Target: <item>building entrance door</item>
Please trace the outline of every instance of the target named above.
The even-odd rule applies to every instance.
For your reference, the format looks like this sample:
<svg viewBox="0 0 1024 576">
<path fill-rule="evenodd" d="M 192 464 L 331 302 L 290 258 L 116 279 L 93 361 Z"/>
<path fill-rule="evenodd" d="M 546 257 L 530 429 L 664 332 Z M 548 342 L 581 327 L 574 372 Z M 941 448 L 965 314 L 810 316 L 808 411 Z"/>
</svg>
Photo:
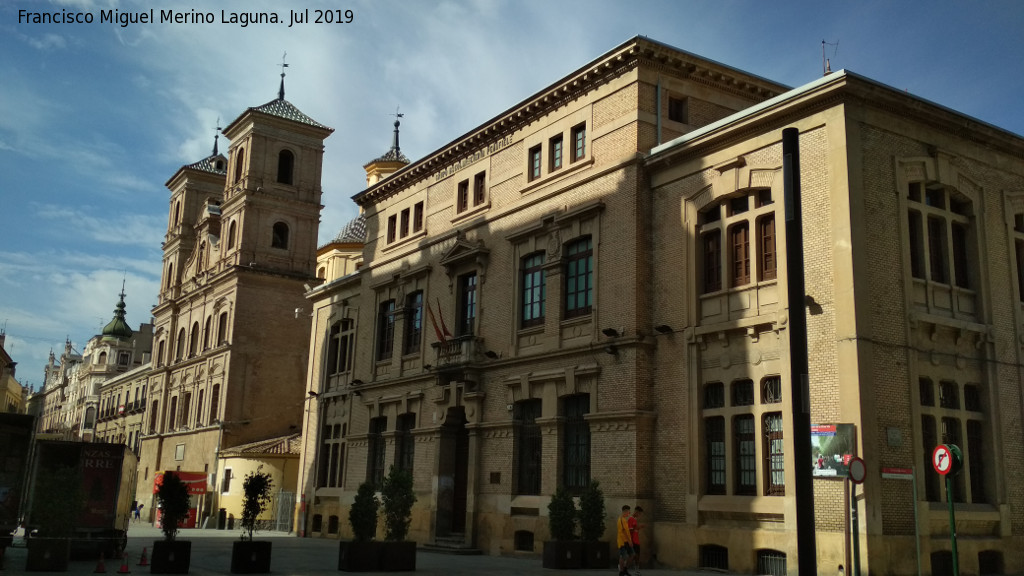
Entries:
<svg viewBox="0 0 1024 576">
<path fill-rule="evenodd" d="M 466 529 L 469 450 L 469 436 L 464 408 L 459 406 L 449 408 L 441 433 L 439 457 L 436 536 L 441 538 L 458 537 L 464 534 Z"/>
</svg>

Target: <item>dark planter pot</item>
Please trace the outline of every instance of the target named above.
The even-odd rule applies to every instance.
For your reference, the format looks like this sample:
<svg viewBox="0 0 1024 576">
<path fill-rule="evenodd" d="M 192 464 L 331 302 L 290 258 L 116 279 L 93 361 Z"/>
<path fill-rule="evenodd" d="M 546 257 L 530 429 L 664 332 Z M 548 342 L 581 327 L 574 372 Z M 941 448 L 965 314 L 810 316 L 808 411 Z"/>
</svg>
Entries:
<svg viewBox="0 0 1024 576">
<path fill-rule="evenodd" d="M 381 569 L 388 572 L 397 571 L 416 571 L 416 542 L 412 541 L 384 541 L 381 556 Z"/>
<path fill-rule="evenodd" d="M 578 541 L 545 541 L 543 552 L 543 567 L 557 569 L 574 569 L 581 568 L 583 564 L 583 543 Z"/>
<path fill-rule="evenodd" d="M 339 557 L 338 570 L 353 572 L 369 572 L 380 571 L 382 550 L 382 543 L 378 541 L 341 541 L 339 547 Z"/>
<path fill-rule="evenodd" d="M 151 574 L 188 574 L 190 565 L 191 542 L 183 540 L 165 541 L 154 541 L 150 560 Z"/>
<path fill-rule="evenodd" d="M 270 572 L 272 541 L 235 541 L 233 545 L 230 572 L 238 574 L 261 574 Z"/>
<path fill-rule="evenodd" d="M 26 566 L 26 571 L 62 572 L 67 571 L 70 554 L 70 540 L 63 538 L 55 538 L 36 537 L 28 539 L 28 551 Z"/>
<path fill-rule="evenodd" d="M 596 542 L 584 542 L 583 559 L 584 567 L 589 568 L 608 568 L 611 564 L 610 543 L 606 541 L 600 541 Z"/>
</svg>

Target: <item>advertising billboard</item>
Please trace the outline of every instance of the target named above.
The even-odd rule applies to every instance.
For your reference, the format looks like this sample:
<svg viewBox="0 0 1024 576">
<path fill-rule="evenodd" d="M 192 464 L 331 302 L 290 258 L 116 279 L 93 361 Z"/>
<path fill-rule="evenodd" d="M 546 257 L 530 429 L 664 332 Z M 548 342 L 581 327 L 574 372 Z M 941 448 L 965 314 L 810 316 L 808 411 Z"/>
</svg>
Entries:
<svg viewBox="0 0 1024 576">
<path fill-rule="evenodd" d="M 819 424 L 811 426 L 812 444 L 811 448 L 813 476 L 818 477 L 833 477 L 845 479 L 848 475 L 850 459 L 856 455 L 856 447 L 855 426 L 851 424 Z"/>
</svg>

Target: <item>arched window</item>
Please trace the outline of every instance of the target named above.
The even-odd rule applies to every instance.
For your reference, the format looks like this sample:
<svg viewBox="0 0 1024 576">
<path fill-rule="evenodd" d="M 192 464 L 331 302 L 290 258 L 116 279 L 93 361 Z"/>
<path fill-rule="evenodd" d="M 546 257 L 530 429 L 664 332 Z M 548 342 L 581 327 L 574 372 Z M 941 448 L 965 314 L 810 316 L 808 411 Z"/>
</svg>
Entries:
<svg viewBox="0 0 1024 576">
<path fill-rule="evenodd" d="M 173 284 L 173 271 L 174 267 L 172 262 L 168 266 L 166 280 L 166 289 L 170 289 Z"/>
<path fill-rule="evenodd" d="M 228 312 L 222 312 L 219 317 L 218 326 L 217 339 L 218 345 L 226 343 L 228 338 L 227 329 Z"/>
<path fill-rule="evenodd" d="M 293 182 L 294 156 L 290 150 L 281 150 L 278 159 L 278 163 L 277 182 L 291 185 Z"/>
<path fill-rule="evenodd" d="M 234 248 L 237 230 L 237 222 L 233 221 L 229 224 L 228 243 L 227 248 Z"/>
<path fill-rule="evenodd" d="M 203 349 L 207 351 L 210 347 L 211 332 L 212 322 L 212 316 L 208 316 L 205 322 L 203 334 Z"/>
<path fill-rule="evenodd" d="M 194 322 L 191 329 L 190 339 L 189 346 L 189 356 L 195 356 L 197 352 L 199 341 L 199 322 Z"/>
<path fill-rule="evenodd" d="M 208 422 L 212 424 L 219 419 L 219 391 L 220 387 L 218 383 L 212 387 L 210 398 L 210 409 Z"/>
<path fill-rule="evenodd" d="M 204 266 L 204 255 L 206 247 L 204 242 L 199 245 L 197 256 L 197 262 L 196 271 L 199 272 L 203 270 Z"/>
<path fill-rule="evenodd" d="M 233 182 L 236 183 L 241 179 L 245 157 L 245 152 L 244 148 L 238 148 L 238 156 L 235 162 L 234 178 Z"/>
<path fill-rule="evenodd" d="M 176 349 L 176 353 L 175 360 L 180 361 L 184 355 L 186 343 L 186 332 L 184 328 L 181 328 L 179 332 Z"/>
<path fill-rule="evenodd" d="M 107 353 L 104 351 L 99 354 L 97 359 L 96 364 L 101 365 L 105 365 L 107 360 Z"/>
<path fill-rule="evenodd" d="M 283 222 L 278 222 L 273 225 L 272 242 L 272 247 L 286 249 L 288 248 L 289 234 L 289 229 L 287 224 Z"/>
</svg>

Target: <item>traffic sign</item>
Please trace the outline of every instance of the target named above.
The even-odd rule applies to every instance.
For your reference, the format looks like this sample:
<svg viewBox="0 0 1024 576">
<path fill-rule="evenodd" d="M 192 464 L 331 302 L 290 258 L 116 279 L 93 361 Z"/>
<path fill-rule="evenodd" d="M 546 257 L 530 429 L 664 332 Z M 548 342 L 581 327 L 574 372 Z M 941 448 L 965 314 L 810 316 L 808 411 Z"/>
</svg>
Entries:
<svg viewBox="0 0 1024 576">
<path fill-rule="evenodd" d="M 935 448 L 932 455 L 932 461 L 933 467 L 937 473 L 944 476 L 950 472 L 953 466 L 953 458 L 948 446 L 942 444 Z"/>
<path fill-rule="evenodd" d="M 863 460 L 858 457 L 852 457 L 849 462 L 848 478 L 857 485 L 863 482 L 866 476 L 866 466 Z"/>
</svg>

